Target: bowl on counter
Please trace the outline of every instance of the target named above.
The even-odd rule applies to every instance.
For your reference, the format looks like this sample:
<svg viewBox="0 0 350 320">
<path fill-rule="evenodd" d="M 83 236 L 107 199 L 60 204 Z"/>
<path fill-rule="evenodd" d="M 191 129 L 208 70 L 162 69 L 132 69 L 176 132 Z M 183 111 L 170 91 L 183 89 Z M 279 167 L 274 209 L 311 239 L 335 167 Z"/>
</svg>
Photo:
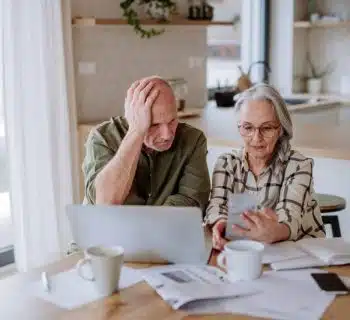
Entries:
<svg viewBox="0 0 350 320">
<path fill-rule="evenodd" d="M 216 91 L 214 95 L 215 100 L 218 107 L 233 107 L 235 104 L 234 96 L 239 93 L 237 92 L 239 91 Z"/>
</svg>

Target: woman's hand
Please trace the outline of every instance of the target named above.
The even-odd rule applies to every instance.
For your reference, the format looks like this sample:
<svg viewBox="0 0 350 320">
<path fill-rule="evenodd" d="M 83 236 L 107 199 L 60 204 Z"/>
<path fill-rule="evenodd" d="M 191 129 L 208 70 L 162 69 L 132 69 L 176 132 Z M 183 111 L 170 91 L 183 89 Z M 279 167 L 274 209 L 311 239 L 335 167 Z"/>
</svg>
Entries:
<svg viewBox="0 0 350 320">
<path fill-rule="evenodd" d="M 241 217 L 244 223 L 245 228 L 241 227 L 237 225 L 233 225 L 232 229 L 235 234 L 246 237 L 250 239 L 255 240 L 266 243 L 273 243 L 279 241 L 287 240 L 289 237 L 290 231 L 288 226 L 282 223 L 279 223 L 277 214 L 272 209 L 266 208 L 261 211 L 257 212 L 250 212 L 252 211 L 244 212 Z"/>
<path fill-rule="evenodd" d="M 227 220 L 225 219 L 221 219 L 217 221 L 212 228 L 212 242 L 213 248 L 218 250 L 222 250 L 227 241 L 223 237 L 223 235 L 225 231 L 227 223 Z"/>
</svg>

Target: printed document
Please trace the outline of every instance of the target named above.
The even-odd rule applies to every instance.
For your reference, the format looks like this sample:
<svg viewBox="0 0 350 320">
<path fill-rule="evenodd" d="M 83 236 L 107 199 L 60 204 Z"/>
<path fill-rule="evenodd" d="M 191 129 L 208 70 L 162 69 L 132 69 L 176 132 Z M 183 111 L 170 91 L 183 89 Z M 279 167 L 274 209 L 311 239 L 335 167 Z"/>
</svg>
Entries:
<svg viewBox="0 0 350 320">
<path fill-rule="evenodd" d="M 178 309 L 190 302 L 204 300 L 231 297 L 240 297 L 258 293 L 260 291 L 240 283 L 234 284 L 228 281 L 225 274 L 220 269 L 210 266 L 180 265 L 168 265 L 170 266 L 155 267 L 142 270 L 143 278 L 174 310 Z"/>
</svg>

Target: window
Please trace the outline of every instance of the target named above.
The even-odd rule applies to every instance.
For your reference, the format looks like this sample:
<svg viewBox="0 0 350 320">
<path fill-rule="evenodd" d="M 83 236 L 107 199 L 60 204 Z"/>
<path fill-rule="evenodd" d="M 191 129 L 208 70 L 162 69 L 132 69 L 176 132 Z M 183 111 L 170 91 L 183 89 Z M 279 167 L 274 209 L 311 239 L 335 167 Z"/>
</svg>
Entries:
<svg viewBox="0 0 350 320">
<path fill-rule="evenodd" d="M 3 100 L 4 102 L 3 89 L 3 83 L 2 79 L 3 73 L 2 65 L 3 61 L 2 48 L 3 43 L 1 29 L 0 32 L 0 267 L 7 265 L 14 262 L 13 245 L 13 238 L 11 218 L 10 205 L 9 183 L 8 168 L 9 164 L 6 146 L 6 137 L 4 109 Z"/>
<path fill-rule="evenodd" d="M 207 60 L 207 87 L 209 91 L 209 100 L 218 88 L 231 90 L 235 86 L 240 75 L 239 65 L 246 74 L 251 64 L 258 61 L 268 61 L 267 53 L 268 17 L 269 13 L 268 0 L 239 0 L 235 1 L 227 0 L 214 0 L 214 20 L 231 20 L 235 21 L 234 27 L 224 26 L 214 26 L 208 27 L 207 40 L 208 49 Z M 255 64 L 250 75 L 253 82 L 263 81 L 268 80 L 266 70 L 263 64 Z"/>
<path fill-rule="evenodd" d="M 217 20 L 229 20 L 234 19 L 235 25 L 233 28 L 229 26 L 212 26 L 208 27 L 207 38 L 208 51 L 207 54 L 207 88 L 228 87 L 233 87 L 240 74 L 238 67 L 241 63 L 241 23 L 240 19 L 241 15 L 241 4 L 242 0 L 238 1 L 223 0 L 215 4 L 214 19 Z"/>
</svg>

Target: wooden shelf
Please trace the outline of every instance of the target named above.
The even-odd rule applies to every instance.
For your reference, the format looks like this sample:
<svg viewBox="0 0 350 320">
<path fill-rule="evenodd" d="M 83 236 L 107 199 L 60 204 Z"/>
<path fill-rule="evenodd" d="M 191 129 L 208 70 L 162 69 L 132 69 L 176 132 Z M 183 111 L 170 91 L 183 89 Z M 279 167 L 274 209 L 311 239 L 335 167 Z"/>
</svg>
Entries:
<svg viewBox="0 0 350 320">
<path fill-rule="evenodd" d="M 198 20 L 189 20 L 185 18 L 176 18 L 169 22 L 159 22 L 155 20 L 140 20 L 141 24 L 145 25 L 168 26 L 232 26 L 232 22 L 228 21 L 220 21 Z M 75 26 L 80 26 L 85 27 L 89 26 L 106 25 L 127 25 L 127 21 L 124 19 L 106 19 L 90 17 L 76 17 L 72 19 L 72 24 Z"/>
<path fill-rule="evenodd" d="M 312 23 L 308 21 L 295 21 L 294 24 L 294 28 L 327 28 L 338 27 L 336 28 L 342 27 L 346 27 L 350 26 L 350 21 L 330 22 L 318 22 Z"/>
</svg>

